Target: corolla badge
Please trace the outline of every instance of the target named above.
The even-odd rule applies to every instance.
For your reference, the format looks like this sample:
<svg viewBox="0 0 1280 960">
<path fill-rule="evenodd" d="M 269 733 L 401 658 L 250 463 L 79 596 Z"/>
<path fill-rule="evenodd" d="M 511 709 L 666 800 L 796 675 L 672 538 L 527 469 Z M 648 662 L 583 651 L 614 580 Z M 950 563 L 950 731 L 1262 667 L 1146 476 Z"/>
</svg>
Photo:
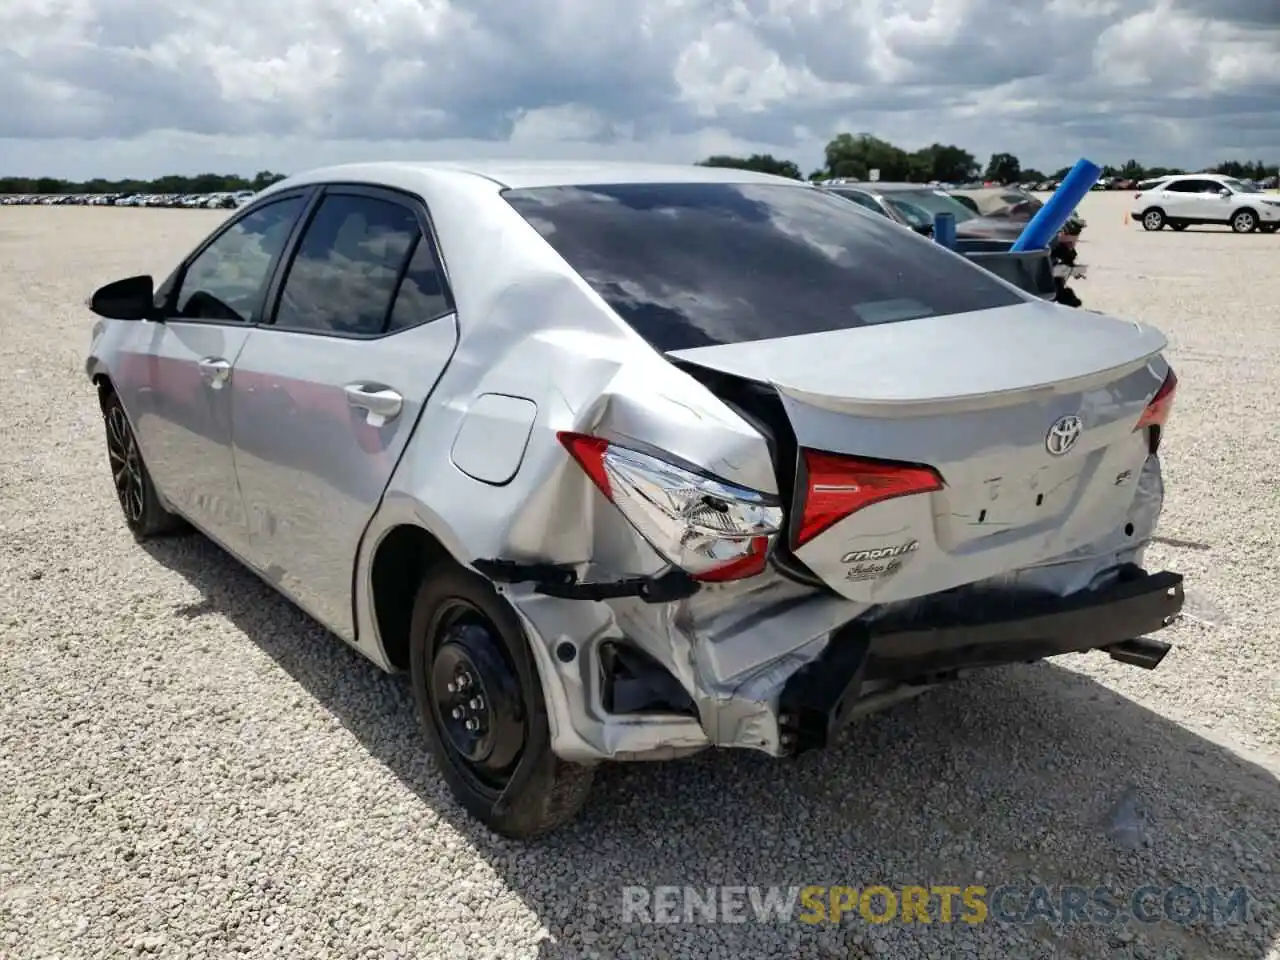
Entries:
<svg viewBox="0 0 1280 960">
<path fill-rule="evenodd" d="M 1068 415 L 1060 418 L 1052 424 L 1045 438 L 1045 445 L 1049 454 L 1053 456 L 1062 456 L 1071 450 L 1077 442 L 1082 432 L 1083 426 L 1081 417 L 1073 415 Z"/>
<path fill-rule="evenodd" d="M 848 566 L 845 579 L 856 582 L 879 580 L 896 574 L 902 567 L 904 557 L 915 552 L 919 546 L 918 541 L 912 540 L 901 544 L 853 551 L 843 555 L 841 561 Z"/>
</svg>

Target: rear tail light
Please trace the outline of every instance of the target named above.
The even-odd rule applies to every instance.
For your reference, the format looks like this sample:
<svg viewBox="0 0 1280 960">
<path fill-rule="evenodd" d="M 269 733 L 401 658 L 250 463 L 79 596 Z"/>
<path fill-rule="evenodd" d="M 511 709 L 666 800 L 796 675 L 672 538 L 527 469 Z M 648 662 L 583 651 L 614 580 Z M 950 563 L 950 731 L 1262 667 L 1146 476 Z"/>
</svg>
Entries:
<svg viewBox="0 0 1280 960">
<path fill-rule="evenodd" d="M 557 437 L 603 494 L 615 505 L 639 534 L 670 563 L 703 582 L 722 582 L 754 576 L 765 569 L 770 548 L 784 521 L 783 510 L 777 498 L 685 469 L 661 459 L 589 435 L 561 432 Z"/>
<path fill-rule="evenodd" d="M 1135 431 L 1150 427 L 1163 427 L 1171 412 L 1177 389 L 1178 381 L 1175 372 L 1170 368 L 1165 380 L 1156 394 L 1147 406 L 1135 427 Z"/>
<path fill-rule="evenodd" d="M 804 506 L 793 541 L 793 548 L 798 548 L 855 512 L 875 503 L 899 497 L 938 491 L 944 487 L 942 478 L 933 468 L 893 462 L 868 460 L 805 449 L 802 453 L 806 473 Z"/>
</svg>

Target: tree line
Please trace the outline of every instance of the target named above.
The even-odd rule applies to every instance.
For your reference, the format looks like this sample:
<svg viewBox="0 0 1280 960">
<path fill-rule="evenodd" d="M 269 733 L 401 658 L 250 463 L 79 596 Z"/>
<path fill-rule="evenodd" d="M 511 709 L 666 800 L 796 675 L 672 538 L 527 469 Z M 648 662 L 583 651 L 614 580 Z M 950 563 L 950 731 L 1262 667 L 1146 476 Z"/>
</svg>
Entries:
<svg viewBox="0 0 1280 960">
<path fill-rule="evenodd" d="M 767 154 L 755 154 L 748 157 L 717 155 L 701 161 L 704 166 L 737 168 L 814 181 L 836 178 L 868 179 L 871 170 L 879 170 L 879 179 L 888 182 L 968 182 L 980 179 L 1005 183 L 1027 183 L 1063 179 L 1071 168 L 1067 166 L 1048 173 L 1032 168 L 1023 168 L 1018 156 L 1005 152 L 993 154 L 984 167 L 972 153 L 957 146 L 937 143 L 911 152 L 868 133 L 842 133 L 826 144 L 823 166 L 805 175 L 796 163 Z M 1138 180 L 1186 172 L 1178 168 L 1156 166 L 1148 167 L 1131 158 L 1119 166 L 1102 166 L 1102 177 Z M 1209 169 L 1231 177 L 1259 180 L 1278 175 L 1278 165 L 1259 161 L 1225 161 Z"/>
<path fill-rule="evenodd" d="M 0 195 L 11 194 L 73 195 L 78 194 L 206 194 L 227 192 L 258 191 L 285 178 L 285 174 L 264 170 L 249 178 L 233 174 L 202 173 L 193 176 L 167 175 L 151 180 L 132 179 L 110 180 L 100 178 L 79 182 L 54 178 L 0 177 Z"/>
<path fill-rule="evenodd" d="M 881 181 L 968 183 L 979 178 L 1002 183 L 1030 183 L 1062 179 L 1071 168 L 1065 167 L 1048 173 L 1032 168 L 1023 168 L 1017 156 L 1006 152 L 993 154 L 984 167 L 972 153 L 954 145 L 935 143 L 911 152 L 868 133 L 841 133 L 826 144 L 823 166 L 805 175 L 796 163 L 764 153 L 743 157 L 716 155 L 699 162 L 705 166 L 738 168 L 815 181 L 840 177 L 867 180 L 872 170 L 878 170 Z M 0 194 L 199 194 L 261 190 L 287 175 L 263 169 L 251 178 L 233 174 L 166 175 L 153 180 L 130 179 L 110 180 L 100 178 L 79 182 L 54 178 L 0 177 Z M 1210 169 L 1214 172 L 1238 178 L 1262 180 L 1280 173 L 1277 165 L 1260 161 L 1225 161 Z M 1131 158 L 1120 166 L 1103 166 L 1103 177 L 1137 180 L 1185 172 L 1173 167 L 1148 167 Z"/>
</svg>

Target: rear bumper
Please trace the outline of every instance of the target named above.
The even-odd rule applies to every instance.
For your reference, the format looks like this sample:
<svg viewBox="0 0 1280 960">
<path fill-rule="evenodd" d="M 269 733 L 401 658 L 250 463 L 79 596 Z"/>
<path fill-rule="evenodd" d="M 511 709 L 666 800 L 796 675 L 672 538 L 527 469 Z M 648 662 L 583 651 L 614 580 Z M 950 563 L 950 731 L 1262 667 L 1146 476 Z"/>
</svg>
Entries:
<svg viewBox="0 0 1280 960">
<path fill-rule="evenodd" d="M 1149 574 L 1129 566 L 1113 585 L 1084 594 L 1023 600 L 998 612 L 971 609 L 912 623 L 852 623 L 834 634 L 824 654 L 791 677 L 780 695 L 778 712 L 783 744 L 795 752 L 825 746 L 854 715 L 869 691 L 897 687 L 922 687 L 951 679 L 968 670 L 1032 661 L 1068 653 L 1108 649 L 1116 658 L 1153 668 L 1168 646 L 1149 641 L 1142 650 L 1130 641 L 1167 627 L 1180 611 L 1184 602 L 1181 575 L 1170 572 Z"/>
</svg>

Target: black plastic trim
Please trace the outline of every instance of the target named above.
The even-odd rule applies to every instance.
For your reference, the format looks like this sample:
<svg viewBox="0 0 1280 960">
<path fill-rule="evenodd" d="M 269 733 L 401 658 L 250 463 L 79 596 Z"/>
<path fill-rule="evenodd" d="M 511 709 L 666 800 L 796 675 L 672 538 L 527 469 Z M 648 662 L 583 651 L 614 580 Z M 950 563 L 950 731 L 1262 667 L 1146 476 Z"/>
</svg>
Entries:
<svg viewBox="0 0 1280 960">
<path fill-rule="evenodd" d="M 599 582 L 581 582 L 572 566 L 558 564 L 532 563 L 498 559 L 481 559 L 472 562 L 476 570 L 494 582 L 507 583 L 532 583 L 536 593 L 564 599 L 594 601 L 624 598 L 637 598 L 652 604 L 669 603 L 692 597 L 702 585 L 683 571 L 672 569 L 658 575 Z"/>
<path fill-rule="evenodd" d="M 793 675 L 780 694 L 779 714 L 787 718 L 785 725 L 796 737 L 795 750 L 800 751 L 828 745 L 844 724 L 865 683 L 876 681 L 911 686 L 940 683 L 973 669 L 1035 661 L 1057 655 L 1115 648 L 1124 660 L 1132 663 L 1129 641 L 1169 626 L 1181 611 L 1184 601 L 1182 575 L 1167 571 L 1150 574 L 1132 565 L 1122 568 L 1112 585 L 1063 598 L 1047 597 L 1015 601 L 999 611 L 984 610 L 980 599 L 956 611 L 915 618 L 909 623 L 853 621 L 836 631 L 823 655 Z"/>
</svg>

